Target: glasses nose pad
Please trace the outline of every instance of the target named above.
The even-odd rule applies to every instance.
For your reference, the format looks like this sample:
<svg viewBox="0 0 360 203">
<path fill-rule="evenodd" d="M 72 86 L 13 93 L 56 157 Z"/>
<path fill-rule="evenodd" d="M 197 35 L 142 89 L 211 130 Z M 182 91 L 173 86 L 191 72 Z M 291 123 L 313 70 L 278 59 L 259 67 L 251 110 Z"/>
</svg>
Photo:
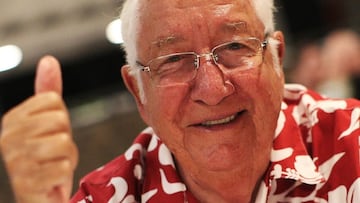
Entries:
<svg viewBox="0 0 360 203">
<path fill-rule="evenodd" d="M 213 59 L 216 64 L 217 64 L 217 63 L 219 59 L 218 55 L 216 54 L 212 54 Z"/>
<path fill-rule="evenodd" d="M 199 67 L 200 59 L 199 57 L 196 57 L 194 61 L 195 70 L 196 69 L 200 68 Z"/>
<path fill-rule="evenodd" d="M 194 66 L 195 64 L 196 68 L 199 68 L 200 64 L 200 58 L 203 57 L 204 57 L 206 62 L 212 61 L 213 60 L 215 64 L 217 64 L 218 58 L 218 56 L 212 53 L 208 53 L 206 54 L 198 55 L 194 62 Z"/>
</svg>

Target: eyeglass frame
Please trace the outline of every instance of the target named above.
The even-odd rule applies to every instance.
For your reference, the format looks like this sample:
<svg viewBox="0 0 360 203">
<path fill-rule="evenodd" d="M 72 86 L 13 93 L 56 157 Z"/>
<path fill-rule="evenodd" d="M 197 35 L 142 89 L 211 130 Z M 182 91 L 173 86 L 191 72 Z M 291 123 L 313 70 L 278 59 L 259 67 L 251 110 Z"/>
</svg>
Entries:
<svg viewBox="0 0 360 203">
<path fill-rule="evenodd" d="M 190 54 L 194 56 L 196 56 L 196 58 L 194 62 L 194 68 L 195 70 L 199 69 L 200 65 L 200 58 L 205 57 L 206 62 L 207 61 L 211 61 L 211 59 L 213 60 L 215 65 L 219 66 L 217 57 L 214 53 L 214 51 L 218 48 L 223 46 L 229 44 L 239 41 L 240 40 L 235 40 L 223 43 L 222 43 L 212 48 L 210 52 L 201 54 L 199 54 L 193 51 L 191 52 L 178 52 L 159 56 L 152 59 L 148 61 L 147 65 L 143 65 L 140 61 L 136 61 L 137 68 L 142 71 L 146 72 L 151 73 L 151 69 L 150 66 L 153 61 L 164 58 L 172 56 Z M 258 54 L 262 53 L 262 57 L 264 57 L 264 51 L 269 43 L 268 36 L 268 34 L 265 34 L 264 40 L 262 42 L 259 38 L 255 37 L 242 38 L 242 39 L 249 40 L 249 39 L 253 40 L 257 40 L 260 44 L 259 51 L 258 49 Z M 259 65 L 263 64 L 263 58 L 262 61 Z"/>
</svg>

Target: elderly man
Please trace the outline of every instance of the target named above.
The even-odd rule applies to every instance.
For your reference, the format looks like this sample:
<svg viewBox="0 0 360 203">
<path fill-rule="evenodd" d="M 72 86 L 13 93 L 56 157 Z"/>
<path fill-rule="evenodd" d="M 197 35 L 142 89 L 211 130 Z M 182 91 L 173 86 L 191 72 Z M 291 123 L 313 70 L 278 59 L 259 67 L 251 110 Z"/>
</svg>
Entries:
<svg viewBox="0 0 360 203">
<path fill-rule="evenodd" d="M 104 166 L 92 172 L 82 179 L 79 190 L 72 197 L 71 202 L 219 202 L 360 202 L 359 129 L 360 102 L 353 100 L 333 100 L 325 99 L 299 85 L 284 85 L 284 77 L 281 69 L 285 45 L 282 33 L 274 31 L 271 0 L 190 0 L 171 0 L 163 1 L 141 0 L 130 0 L 125 3 L 122 14 L 125 45 L 128 63 L 122 69 L 123 80 L 135 99 L 141 116 L 150 127 L 144 130 L 125 153 Z M 35 88 L 35 95 L 13 109 L 4 117 L 1 148 L 16 198 L 18 202 L 67 202 L 70 195 L 73 171 L 77 162 L 77 150 L 71 138 L 71 128 L 66 108 L 61 98 L 61 81 L 59 65 L 54 58 L 46 57 L 39 62 Z"/>
</svg>

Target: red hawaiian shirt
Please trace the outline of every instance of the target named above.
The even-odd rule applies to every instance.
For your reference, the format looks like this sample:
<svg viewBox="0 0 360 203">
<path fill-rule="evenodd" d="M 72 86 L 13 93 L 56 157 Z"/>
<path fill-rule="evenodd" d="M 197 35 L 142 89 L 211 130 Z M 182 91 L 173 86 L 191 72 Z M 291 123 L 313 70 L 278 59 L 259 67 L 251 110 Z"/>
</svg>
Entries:
<svg viewBox="0 0 360 203">
<path fill-rule="evenodd" d="M 311 202 L 326 203 L 360 203 L 360 164 L 359 160 L 360 150 L 360 101 L 352 99 L 347 100 L 329 99 L 309 90 L 301 85 L 285 85 L 284 99 L 278 121 L 278 125 L 274 135 L 274 140 L 269 167 L 262 182 L 255 202 L 260 203 Z M 149 203 L 160 203 L 164 202 L 179 203 L 187 202 L 192 203 L 198 202 L 187 189 L 176 169 L 172 155 L 168 149 L 154 133 L 151 128 L 147 128 L 136 138 L 132 146 L 122 155 L 105 165 L 92 172 L 83 178 L 80 183 L 80 189 L 76 192 L 71 201 L 75 203 L 132 203 L 136 202 Z"/>
</svg>

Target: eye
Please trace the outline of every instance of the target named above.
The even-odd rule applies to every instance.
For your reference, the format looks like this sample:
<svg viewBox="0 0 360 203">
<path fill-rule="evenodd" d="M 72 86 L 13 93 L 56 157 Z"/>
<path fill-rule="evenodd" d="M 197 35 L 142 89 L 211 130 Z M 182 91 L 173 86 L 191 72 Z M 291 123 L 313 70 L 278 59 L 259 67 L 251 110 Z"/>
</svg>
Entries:
<svg viewBox="0 0 360 203">
<path fill-rule="evenodd" d="M 169 63 L 173 63 L 178 62 L 184 58 L 184 56 L 182 55 L 171 55 L 173 56 L 169 56 L 164 59 L 163 63 L 165 64 Z"/>
<path fill-rule="evenodd" d="M 256 54 L 257 53 L 256 44 L 251 44 L 251 42 L 242 42 L 234 41 L 223 45 L 224 46 L 217 47 L 219 48 L 215 51 L 218 52 L 215 54 L 219 54 L 219 57 L 230 57 L 231 55 L 242 56 L 252 56 Z"/>
<path fill-rule="evenodd" d="M 154 61 L 154 71 L 156 71 L 158 75 L 167 74 L 172 73 L 176 71 L 183 66 L 184 63 L 186 63 L 187 55 L 181 54 L 172 54 L 174 55 L 170 55 L 162 57 Z"/>
<path fill-rule="evenodd" d="M 231 50 L 237 50 L 245 48 L 247 48 L 247 46 L 245 46 L 245 45 L 238 42 L 231 42 L 233 43 L 229 43 L 226 47 L 226 49 Z"/>
</svg>

